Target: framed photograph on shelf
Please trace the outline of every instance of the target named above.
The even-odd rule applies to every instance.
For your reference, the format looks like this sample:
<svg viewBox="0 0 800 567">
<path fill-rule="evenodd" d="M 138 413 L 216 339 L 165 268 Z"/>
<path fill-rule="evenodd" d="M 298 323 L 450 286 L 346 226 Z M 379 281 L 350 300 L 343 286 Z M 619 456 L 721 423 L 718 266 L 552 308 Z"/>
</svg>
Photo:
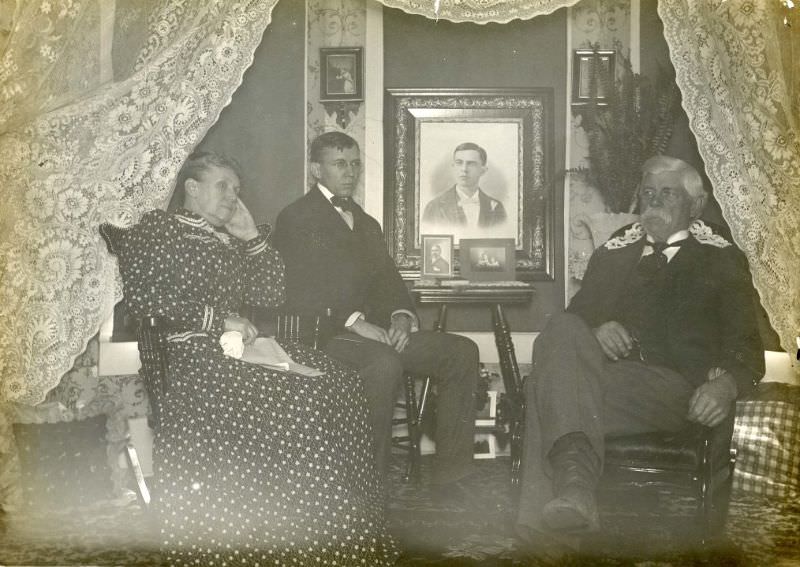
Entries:
<svg viewBox="0 0 800 567">
<path fill-rule="evenodd" d="M 553 156 L 553 94 L 551 88 L 499 89 L 388 89 L 385 107 L 387 131 L 394 133 L 386 142 L 386 191 L 384 224 L 392 255 L 404 276 L 411 280 L 424 269 L 422 234 L 452 234 L 456 250 L 463 239 L 488 238 L 508 238 L 514 242 L 516 272 L 522 280 L 553 280 L 554 237 Z"/>
<path fill-rule="evenodd" d="M 453 273 L 453 235 L 421 235 L 421 242 L 422 258 L 421 277 L 437 278 L 452 277 Z"/>
<path fill-rule="evenodd" d="M 511 281 L 516 279 L 515 260 L 515 244 L 513 239 L 461 239 L 460 244 L 460 273 L 462 278 L 472 281 Z"/>
<path fill-rule="evenodd" d="M 333 101 L 364 101 L 363 60 L 363 47 L 339 47 L 337 48 L 320 48 L 320 101 L 324 102 Z"/>
<path fill-rule="evenodd" d="M 601 105 L 607 104 L 608 96 L 614 85 L 615 77 L 615 50 L 608 50 L 579 49 L 574 51 L 573 60 L 573 87 L 572 104 L 586 104 L 593 102 Z"/>
<path fill-rule="evenodd" d="M 496 456 L 496 440 L 493 433 L 476 433 L 474 437 L 474 459 L 494 459 Z"/>
</svg>

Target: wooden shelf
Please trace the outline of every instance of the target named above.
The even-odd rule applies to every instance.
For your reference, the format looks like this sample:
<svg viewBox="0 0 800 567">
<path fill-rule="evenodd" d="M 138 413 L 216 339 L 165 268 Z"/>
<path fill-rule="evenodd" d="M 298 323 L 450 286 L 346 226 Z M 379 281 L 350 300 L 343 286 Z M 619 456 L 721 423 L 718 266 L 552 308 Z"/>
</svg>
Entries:
<svg viewBox="0 0 800 567">
<path fill-rule="evenodd" d="M 496 287 L 480 286 L 472 287 L 468 286 L 450 287 L 433 286 L 429 287 L 416 286 L 411 288 L 410 292 L 418 303 L 433 303 L 500 304 L 517 304 L 530 302 L 535 292 L 535 288 L 531 285 L 521 287 L 500 286 Z"/>
</svg>

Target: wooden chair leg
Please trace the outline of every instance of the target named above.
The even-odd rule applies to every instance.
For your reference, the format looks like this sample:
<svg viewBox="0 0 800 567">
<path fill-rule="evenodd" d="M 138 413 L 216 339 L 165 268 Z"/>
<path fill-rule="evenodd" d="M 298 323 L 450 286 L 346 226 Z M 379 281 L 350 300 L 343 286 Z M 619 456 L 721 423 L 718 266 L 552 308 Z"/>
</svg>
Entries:
<svg viewBox="0 0 800 567">
<path fill-rule="evenodd" d="M 732 489 L 736 458 L 736 449 L 730 448 L 729 455 L 727 477 L 721 481 L 718 487 L 715 487 L 712 497 L 712 502 L 713 510 L 710 527 L 710 538 L 715 538 L 722 534 L 726 525 L 729 509 Z"/>
<path fill-rule="evenodd" d="M 710 451 L 710 441 L 707 435 L 703 440 L 702 452 L 701 453 L 699 493 L 700 500 L 698 512 L 698 516 L 700 531 L 701 545 L 705 546 L 708 542 L 711 529 L 714 496 L 713 491 L 713 466 Z"/>
<path fill-rule="evenodd" d="M 417 403 L 414 377 L 407 375 L 405 381 L 405 391 L 406 417 L 409 442 L 409 454 L 406 469 L 405 480 L 419 483 L 420 475 L 420 434 L 419 411 Z"/>
</svg>

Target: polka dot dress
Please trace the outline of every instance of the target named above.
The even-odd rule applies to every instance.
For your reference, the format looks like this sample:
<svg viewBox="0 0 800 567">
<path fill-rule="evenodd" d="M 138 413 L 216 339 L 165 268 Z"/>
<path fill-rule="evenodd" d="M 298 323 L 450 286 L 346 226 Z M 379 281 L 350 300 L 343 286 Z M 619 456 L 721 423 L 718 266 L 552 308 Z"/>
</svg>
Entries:
<svg viewBox="0 0 800 567">
<path fill-rule="evenodd" d="M 282 343 L 287 353 L 300 363 L 326 371 L 324 376 L 312 377 L 274 371 L 224 356 L 218 342 L 224 318 L 242 303 L 271 306 L 283 301 L 283 270 L 280 258 L 268 244 L 268 231 L 260 227 L 260 236 L 246 243 L 218 234 L 202 219 L 184 210 L 172 215 L 159 211 L 150 212 L 125 236 L 118 252 L 128 306 L 135 316 L 158 315 L 175 329 L 168 336 L 169 379 L 161 404 L 161 427 L 155 440 L 155 495 L 167 562 L 172 565 L 230 566 L 391 565 L 398 556 L 383 520 L 383 490 L 372 461 L 371 435 L 367 425 L 365 399 L 356 374 L 316 351 L 291 343 Z"/>
</svg>

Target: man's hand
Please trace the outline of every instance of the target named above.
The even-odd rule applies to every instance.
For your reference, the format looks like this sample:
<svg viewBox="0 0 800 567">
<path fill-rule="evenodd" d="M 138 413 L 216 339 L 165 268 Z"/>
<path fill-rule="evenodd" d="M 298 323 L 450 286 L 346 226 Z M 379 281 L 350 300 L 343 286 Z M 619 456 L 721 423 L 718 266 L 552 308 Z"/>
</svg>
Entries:
<svg viewBox="0 0 800 567">
<path fill-rule="evenodd" d="M 225 319 L 224 326 L 224 331 L 237 331 L 241 333 L 244 344 L 252 344 L 257 337 L 258 333 L 258 329 L 247 318 L 236 315 L 230 315 Z"/>
<path fill-rule="evenodd" d="M 241 200 L 237 198 L 237 204 L 236 209 L 232 217 L 225 225 L 229 233 L 238 239 L 246 242 L 258 236 L 258 232 L 253 218 L 249 211 Z"/>
<path fill-rule="evenodd" d="M 388 345 L 393 346 L 388 334 L 386 330 L 378 326 L 368 322 L 362 318 L 360 318 L 347 329 L 365 338 L 377 341 Z"/>
<path fill-rule="evenodd" d="M 397 352 L 402 352 L 405 348 L 408 342 L 411 331 L 412 323 L 411 317 L 403 313 L 398 313 L 392 317 L 388 335 L 392 345 Z"/>
<path fill-rule="evenodd" d="M 609 359 L 616 361 L 620 358 L 625 358 L 633 347 L 634 343 L 630 334 L 623 325 L 615 321 L 608 321 L 593 329 L 595 336 L 600 344 L 601 348 Z"/>
<path fill-rule="evenodd" d="M 721 368 L 711 368 L 708 373 L 708 380 L 696 389 L 689 402 L 688 419 L 706 426 L 713 427 L 722 422 L 727 416 L 737 395 L 737 385 L 732 375 L 727 371 Z"/>
</svg>

